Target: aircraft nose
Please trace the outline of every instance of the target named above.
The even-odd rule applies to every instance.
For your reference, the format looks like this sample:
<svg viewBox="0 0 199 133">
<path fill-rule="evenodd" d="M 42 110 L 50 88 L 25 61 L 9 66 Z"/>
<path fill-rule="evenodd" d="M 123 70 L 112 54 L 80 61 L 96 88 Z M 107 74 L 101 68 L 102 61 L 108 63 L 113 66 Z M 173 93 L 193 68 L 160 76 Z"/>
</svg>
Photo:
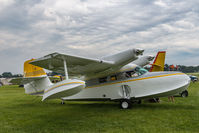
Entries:
<svg viewBox="0 0 199 133">
<path fill-rule="evenodd" d="M 188 83 L 192 82 L 191 81 L 191 78 L 187 75 L 186 74 Z"/>
<path fill-rule="evenodd" d="M 183 73 L 178 73 L 181 75 L 177 75 L 173 76 L 173 79 L 172 79 L 175 84 L 175 85 L 179 86 L 179 88 L 181 91 L 187 89 L 190 83 L 190 79 L 189 76 Z"/>
<path fill-rule="evenodd" d="M 135 49 L 134 51 L 136 55 L 136 56 L 141 55 L 143 55 L 144 50 L 139 48 Z"/>
</svg>

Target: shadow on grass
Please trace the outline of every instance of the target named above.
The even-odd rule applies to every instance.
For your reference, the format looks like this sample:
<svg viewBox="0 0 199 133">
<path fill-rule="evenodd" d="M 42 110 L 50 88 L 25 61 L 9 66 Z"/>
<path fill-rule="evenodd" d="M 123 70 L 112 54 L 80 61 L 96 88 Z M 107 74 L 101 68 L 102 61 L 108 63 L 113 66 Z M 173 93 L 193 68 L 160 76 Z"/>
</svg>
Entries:
<svg viewBox="0 0 199 133">
<path fill-rule="evenodd" d="M 176 109 L 174 110 L 178 109 L 176 110 L 181 109 L 179 110 L 183 109 L 188 110 L 198 109 L 196 107 L 189 105 L 181 105 L 173 103 L 164 104 L 154 103 L 150 104 L 152 103 L 148 104 L 147 102 L 147 104 L 135 105 L 134 108 L 138 108 L 151 109 L 149 108 L 154 109 L 162 109 L 171 110 Z"/>
<path fill-rule="evenodd" d="M 44 108 L 67 108 L 71 109 L 80 108 L 89 108 L 89 110 L 96 109 L 105 109 L 107 110 L 111 108 L 115 109 L 119 109 L 119 102 L 103 101 L 98 102 L 98 101 L 92 101 L 87 102 L 83 101 L 79 102 L 73 101 L 65 101 L 65 104 L 62 105 L 60 100 L 55 100 L 44 102 L 42 102 L 37 100 L 35 101 L 27 101 L 27 103 L 23 103 L 15 105 L 16 106 L 20 108 L 30 108 L 28 107 L 34 108 L 32 107 L 37 108 L 39 107 Z M 132 110 L 135 109 L 162 109 L 171 110 L 175 109 L 186 110 L 190 110 L 199 109 L 194 106 L 190 105 L 179 104 L 173 103 L 144 103 L 142 104 L 133 104 L 132 109 Z"/>
</svg>

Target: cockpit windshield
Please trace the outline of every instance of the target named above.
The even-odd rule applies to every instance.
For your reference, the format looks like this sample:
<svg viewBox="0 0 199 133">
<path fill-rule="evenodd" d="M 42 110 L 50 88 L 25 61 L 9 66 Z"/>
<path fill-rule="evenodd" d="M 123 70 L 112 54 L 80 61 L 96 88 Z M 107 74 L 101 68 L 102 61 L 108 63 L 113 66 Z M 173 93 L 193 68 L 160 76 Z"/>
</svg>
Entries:
<svg viewBox="0 0 199 133">
<path fill-rule="evenodd" d="M 148 72 L 149 71 L 141 67 L 137 67 L 136 66 L 135 71 L 139 76 L 144 74 Z"/>
<path fill-rule="evenodd" d="M 120 78 L 118 79 L 123 79 L 128 78 L 140 76 L 148 72 L 147 70 L 141 67 L 136 67 L 135 69 L 127 72 L 124 72 L 118 75 Z"/>
<path fill-rule="evenodd" d="M 141 67 L 137 67 L 136 66 L 135 71 L 138 75 L 142 75 L 148 72 L 147 70 Z"/>
</svg>

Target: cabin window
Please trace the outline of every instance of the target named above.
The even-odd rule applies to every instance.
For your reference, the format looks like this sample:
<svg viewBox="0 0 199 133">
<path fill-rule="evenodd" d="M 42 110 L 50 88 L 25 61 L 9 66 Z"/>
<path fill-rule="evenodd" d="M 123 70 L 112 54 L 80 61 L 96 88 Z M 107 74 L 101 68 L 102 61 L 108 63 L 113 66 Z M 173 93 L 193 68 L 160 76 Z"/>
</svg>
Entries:
<svg viewBox="0 0 199 133">
<path fill-rule="evenodd" d="M 131 77 L 135 77 L 135 71 L 128 71 L 127 73 L 126 71 L 126 76 L 127 78 Z"/>
<path fill-rule="evenodd" d="M 126 72 L 125 74 L 127 78 L 131 77 L 135 77 L 140 76 L 146 73 L 147 72 L 149 72 L 145 69 L 140 67 L 136 67 L 135 70 Z"/>
<path fill-rule="evenodd" d="M 102 83 L 107 82 L 107 77 L 102 77 L 104 78 L 99 78 L 99 83 Z"/>
<path fill-rule="evenodd" d="M 129 78 L 129 75 L 125 72 L 121 72 L 123 73 L 119 73 L 117 76 L 118 79 L 121 80 L 119 79 L 124 79 Z"/>
</svg>

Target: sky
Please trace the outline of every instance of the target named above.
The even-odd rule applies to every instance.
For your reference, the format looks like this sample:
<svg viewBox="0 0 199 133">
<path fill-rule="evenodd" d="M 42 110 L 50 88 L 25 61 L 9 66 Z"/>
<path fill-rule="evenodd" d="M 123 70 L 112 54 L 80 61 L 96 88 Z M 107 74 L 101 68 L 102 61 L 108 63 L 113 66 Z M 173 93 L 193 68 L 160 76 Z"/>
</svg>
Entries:
<svg viewBox="0 0 199 133">
<path fill-rule="evenodd" d="M 132 48 L 141 48 L 145 50 L 144 55 L 156 55 L 157 52 L 161 50 L 167 50 L 166 63 L 170 64 L 193 65 L 199 65 L 199 1 L 197 0 L 0 0 L 0 75 L 4 72 L 11 72 L 14 74 L 23 73 L 23 62 L 32 58 L 38 58 L 54 52 L 58 52 L 68 54 L 94 58 L 98 58 Z"/>
</svg>

